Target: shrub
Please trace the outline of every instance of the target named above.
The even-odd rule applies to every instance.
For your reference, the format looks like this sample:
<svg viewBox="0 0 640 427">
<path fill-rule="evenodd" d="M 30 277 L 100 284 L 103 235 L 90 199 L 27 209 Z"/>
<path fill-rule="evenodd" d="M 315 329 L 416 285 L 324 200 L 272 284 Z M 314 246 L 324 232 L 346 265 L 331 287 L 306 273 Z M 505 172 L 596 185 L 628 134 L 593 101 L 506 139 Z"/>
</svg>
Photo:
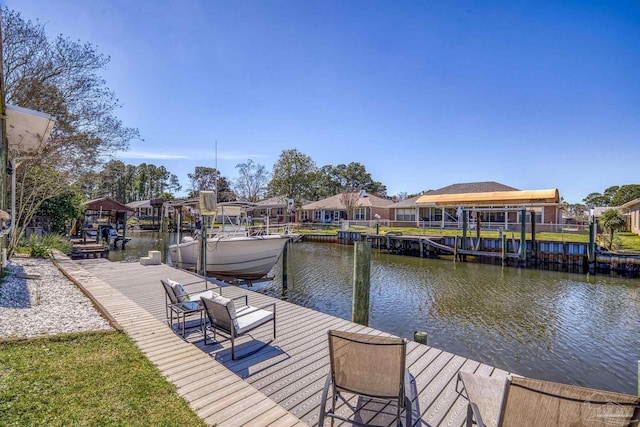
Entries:
<svg viewBox="0 0 640 427">
<path fill-rule="evenodd" d="M 72 246 L 70 242 L 62 236 L 58 234 L 51 234 L 38 238 L 34 232 L 28 240 L 23 241 L 21 246 L 26 247 L 30 256 L 37 258 L 46 258 L 50 256 L 52 249 L 56 249 L 66 253 L 70 251 Z"/>
</svg>

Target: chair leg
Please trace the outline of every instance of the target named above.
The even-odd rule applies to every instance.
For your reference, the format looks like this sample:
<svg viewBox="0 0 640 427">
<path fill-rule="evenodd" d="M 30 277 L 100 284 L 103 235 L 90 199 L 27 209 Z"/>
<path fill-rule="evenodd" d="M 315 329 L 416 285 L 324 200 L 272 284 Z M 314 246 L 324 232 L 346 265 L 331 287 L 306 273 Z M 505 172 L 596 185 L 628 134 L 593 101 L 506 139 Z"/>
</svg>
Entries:
<svg viewBox="0 0 640 427">
<path fill-rule="evenodd" d="M 330 386 L 331 380 L 331 373 L 329 373 L 326 378 L 325 385 L 323 390 L 321 402 L 320 407 L 320 411 L 318 425 L 320 427 L 322 427 L 324 422 L 326 404 L 326 400 L 328 395 L 328 390 Z"/>
<path fill-rule="evenodd" d="M 406 420 L 406 424 L 408 427 L 412 427 L 413 422 L 412 421 L 412 403 L 410 399 L 405 397 L 405 402 Z"/>
<path fill-rule="evenodd" d="M 235 352 L 234 339 L 233 334 L 232 332 L 231 337 L 232 351 L 232 360 L 236 360 L 235 357 Z"/>
</svg>

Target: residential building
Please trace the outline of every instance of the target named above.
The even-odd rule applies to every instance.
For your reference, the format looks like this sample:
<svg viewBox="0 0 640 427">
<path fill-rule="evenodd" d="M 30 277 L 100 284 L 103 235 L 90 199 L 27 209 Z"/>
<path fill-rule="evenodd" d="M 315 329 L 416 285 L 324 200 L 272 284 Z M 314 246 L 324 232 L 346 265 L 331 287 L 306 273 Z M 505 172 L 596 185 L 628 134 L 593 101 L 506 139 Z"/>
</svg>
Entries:
<svg viewBox="0 0 640 427">
<path fill-rule="evenodd" d="M 618 207 L 622 214 L 627 217 L 627 226 L 629 231 L 640 235 L 640 198 L 637 198 Z"/>
<path fill-rule="evenodd" d="M 298 210 L 297 220 L 301 222 L 330 223 L 334 223 L 346 220 L 360 221 L 381 220 L 389 220 L 389 206 L 394 202 L 374 195 L 367 194 L 364 190 L 358 192 L 350 192 L 342 193 L 317 201 L 305 204 Z"/>
<path fill-rule="evenodd" d="M 523 191 L 497 182 L 481 182 L 453 184 L 404 201 L 398 202 L 390 206 L 393 225 L 408 225 L 431 228 L 457 228 L 461 226 L 463 209 L 471 212 L 470 221 L 481 222 L 483 228 L 512 229 L 521 223 L 521 210 L 526 209 L 526 223 L 531 224 L 531 215 L 534 215 L 536 224 L 547 224 L 546 229 L 551 229 L 562 222 L 559 193 L 557 189 Z"/>
</svg>

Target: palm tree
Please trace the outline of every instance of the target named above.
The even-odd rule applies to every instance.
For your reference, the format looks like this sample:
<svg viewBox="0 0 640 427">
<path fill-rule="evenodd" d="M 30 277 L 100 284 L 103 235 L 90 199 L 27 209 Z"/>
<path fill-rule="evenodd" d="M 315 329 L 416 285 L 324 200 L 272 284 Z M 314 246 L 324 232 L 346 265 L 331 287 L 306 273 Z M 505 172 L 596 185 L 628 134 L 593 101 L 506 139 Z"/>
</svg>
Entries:
<svg viewBox="0 0 640 427">
<path fill-rule="evenodd" d="M 612 249 L 613 243 L 614 231 L 624 231 L 626 228 L 626 219 L 618 210 L 614 209 L 609 209 L 602 214 L 599 218 L 599 223 L 603 230 L 610 232 L 609 248 Z"/>
</svg>

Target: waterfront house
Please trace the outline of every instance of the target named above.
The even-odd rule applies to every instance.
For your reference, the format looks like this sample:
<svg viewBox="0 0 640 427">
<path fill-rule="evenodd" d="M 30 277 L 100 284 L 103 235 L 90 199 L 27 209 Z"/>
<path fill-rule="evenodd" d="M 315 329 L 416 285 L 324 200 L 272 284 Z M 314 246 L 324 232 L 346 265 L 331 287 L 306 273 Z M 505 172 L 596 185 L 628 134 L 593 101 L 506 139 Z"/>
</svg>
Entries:
<svg viewBox="0 0 640 427">
<path fill-rule="evenodd" d="M 298 211 L 298 221 L 304 222 L 327 223 L 335 223 L 344 220 L 360 221 L 381 220 L 385 221 L 389 219 L 389 207 L 393 202 L 390 200 L 366 193 L 363 189 L 362 191 L 341 193 L 321 200 L 305 204 Z"/>
<path fill-rule="evenodd" d="M 626 203 L 618 207 L 621 213 L 627 217 L 627 226 L 629 231 L 636 234 L 640 234 L 640 198 L 637 198 Z"/>
<path fill-rule="evenodd" d="M 132 214 L 134 210 L 131 208 L 119 202 L 108 197 L 91 200 L 84 203 L 85 210 L 84 217 L 84 227 L 97 229 L 97 223 L 103 223 L 114 224 L 118 228 L 123 227 L 126 221 L 126 218 Z"/>
<path fill-rule="evenodd" d="M 151 199 L 137 201 L 131 202 L 126 204 L 127 207 L 131 208 L 135 211 L 133 215 L 138 218 L 147 216 L 149 217 L 153 216 L 153 208 L 151 205 Z"/>
<path fill-rule="evenodd" d="M 508 230 L 520 225 L 521 210 L 526 209 L 526 223 L 531 224 L 531 215 L 533 214 L 539 230 L 550 230 L 562 223 L 559 193 L 557 189 L 537 190 L 521 190 L 496 182 L 459 183 L 430 191 L 417 197 L 396 203 L 391 206 L 393 225 L 407 225 L 431 228 L 460 228 L 462 220 L 461 215 L 463 210 L 471 211 L 470 220 L 471 226 L 479 220 L 484 228 L 491 228 Z"/>
<path fill-rule="evenodd" d="M 257 202 L 255 207 L 248 213 L 252 216 L 253 221 L 260 220 L 266 222 L 267 218 L 270 223 L 290 222 L 289 217 L 294 218 L 295 212 L 293 208 L 293 200 L 290 205 L 289 199 L 279 197 L 273 197 Z"/>
<path fill-rule="evenodd" d="M 421 225 L 420 221 L 442 221 L 443 216 L 441 211 L 434 211 L 426 207 L 420 207 L 417 203 L 418 199 L 424 195 L 444 195 L 493 192 L 500 191 L 519 191 L 519 189 L 496 182 L 492 181 L 484 182 L 462 183 L 454 184 L 434 190 L 431 190 L 425 193 L 393 204 L 389 206 L 391 213 L 391 220 L 396 223 L 395 226 L 410 226 Z M 457 207 L 454 209 L 445 210 L 444 215 L 445 221 L 452 221 L 457 222 Z"/>
</svg>

